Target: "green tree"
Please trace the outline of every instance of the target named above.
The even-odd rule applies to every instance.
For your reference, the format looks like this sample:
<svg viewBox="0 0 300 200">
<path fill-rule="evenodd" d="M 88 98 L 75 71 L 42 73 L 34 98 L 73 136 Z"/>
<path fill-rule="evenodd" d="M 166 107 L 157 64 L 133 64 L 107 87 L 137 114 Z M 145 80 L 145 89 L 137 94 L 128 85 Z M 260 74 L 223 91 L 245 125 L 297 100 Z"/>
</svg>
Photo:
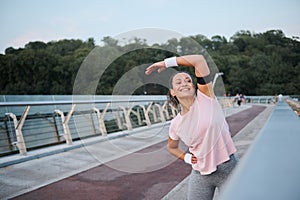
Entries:
<svg viewBox="0 0 300 200">
<path fill-rule="evenodd" d="M 276 93 L 289 94 L 300 94 L 300 42 L 295 38 L 287 38 L 281 30 L 271 30 L 261 33 L 252 33 L 246 30 L 240 30 L 228 40 L 220 35 L 216 35 L 209 39 L 201 34 L 177 39 L 173 38 L 161 44 L 148 45 L 145 39 L 135 38 L 121 45 L 118 40 L 108 36 L 101 39 L 104 45 L 100 47 L 96 46 L 94 38 L 89 38 L 85 41 L 71 39 L 67 39 L 45 43 L 40 41 L 31 41 L 22 48 L 16 49 L 10 46 L 5 50 L 5 54 L 0 54 L 0 82 L 1 94 L 73 94 L 111 94 L 115 86 L 125 73 L 129 72 L 136 67 L 146 67 L 146 65 L 174 55 L 203 54 L 206 58 L 213 74 L 219 71 L 225 73 L 222 77 L 227 91 L 232 94 L 237 93 L 244 93 L 248 95 L 272 95 Z M 136 89 L 135 94 L 142 94 L 146 91 L 150 94 L 164 94 L 167 89 L 154 84 Z M 178 67 L 177 70 L 193 73 L 193 68 L 182 68 Z M 141 76 L 137 71 L 137 76 Z M 133 83 L 138 85 L 141 83 Z"/>
</svg>

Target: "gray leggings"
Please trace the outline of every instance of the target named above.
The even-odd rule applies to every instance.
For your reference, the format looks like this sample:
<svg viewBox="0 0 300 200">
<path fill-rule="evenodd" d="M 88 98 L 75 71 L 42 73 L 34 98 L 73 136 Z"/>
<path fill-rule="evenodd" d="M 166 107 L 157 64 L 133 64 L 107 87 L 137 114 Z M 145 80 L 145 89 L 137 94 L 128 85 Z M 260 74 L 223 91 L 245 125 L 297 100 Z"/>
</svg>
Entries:
<svg viewBox="0 0 300 200">
<path fill-rule="evenodd" d="M 217 170 L 211 174 L 207 175 L 201 175 L 199 171 L 194 170 L 193 169 L 189 178 L 188 196 L 188 200 L 212 200 L 214 196 L 215 189 L 217 188 L 220 190 L 222 185 L 226 180 L 229 175 L 236 165 L 238 161 L 238 159 L 235 155 L 231 155 L 230 160 L 218 166 L 217 165 Z"/>
</svg>

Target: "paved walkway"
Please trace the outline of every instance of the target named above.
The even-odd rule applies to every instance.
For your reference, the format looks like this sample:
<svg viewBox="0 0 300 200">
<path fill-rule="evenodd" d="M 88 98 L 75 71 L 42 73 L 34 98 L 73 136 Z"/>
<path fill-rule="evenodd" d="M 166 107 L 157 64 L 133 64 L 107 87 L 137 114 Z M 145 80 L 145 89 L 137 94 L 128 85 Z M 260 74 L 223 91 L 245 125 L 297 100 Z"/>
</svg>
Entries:
<svg viewBox="0 0 300 200">
<path fill-rule="evenodd" d="M 157 125 L 150 128 L 139 128 L 132 133 L 124 132 L 110 136 L 116 139 L 106 139 L 98 140 L 92 139 L 85 141 L 82 148 L 73 149 L 65 152 L 44 157 L 1 168 L 0 171 L 0 181 L 1 187 L 0 192 L 1 198 L 5 199 L 9 198 L 20 199 L 140 199 L 175 199 L 178 197 L 178 191 L 183 191 L 186 186 L 185 181 L 190 171 L 190 167 L 179 160 L 174 159 L 167 151 L 166 146 L 166 142 L 169 123 L 162 125 Z M 261 112 L 266 119 L 272 107 L 268 107 L 268 112 L 262 112 L 265 108 L 264 106 L 253 106 L 253 107 L 232 115 L 227 118 L 233 135 L 250 125 L 252 120 Z M 238 149 L 243 150 L 244 146 L 250 145 L 255 133 L 248 141 L 244 141 L 240 133 L 233 138 L 241 138 L 236 142 Z M 258 132 L 261 127 L 254 130 Z M 36 159 L 39 155 L 35 154 Z M 244 138 L 248 137 L 247 133 Z M 240 108 L 236 108 L 238 112 Z"/>
</svg>

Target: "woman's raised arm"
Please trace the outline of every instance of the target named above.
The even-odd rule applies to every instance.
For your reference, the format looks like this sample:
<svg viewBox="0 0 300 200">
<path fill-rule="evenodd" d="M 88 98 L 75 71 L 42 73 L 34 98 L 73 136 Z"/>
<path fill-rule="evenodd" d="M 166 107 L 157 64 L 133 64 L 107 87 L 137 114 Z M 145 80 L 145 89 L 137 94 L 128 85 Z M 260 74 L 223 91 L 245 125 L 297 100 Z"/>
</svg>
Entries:
<svg viewBox="0 0 300 200">
<path fill-rule="evenodd" d="M 195 76 L 199 78 L 196 79 L 199 80 L 203 83 L 200 83 L 197 80 L 197 86 L 200 91 L 206 95 L 210 97 L 215 97 L 214 94 L 211 81 L 203 82 L 204 80 L 205 79 L 201 80 L 201 79 L 210 75 L 210 71 L 206 61 L 204 57 L 201 55 L 184 55 L 186 56 L 174 57 L 166 59 L 163 61 L 157 62 L 151 65 L 147 68 L 145 73 L 148 75 L 157 70 L 159 73 L 163 71 L 169 67 L 178 66 L 194 67 L 195 71 Z"/>
</svg>

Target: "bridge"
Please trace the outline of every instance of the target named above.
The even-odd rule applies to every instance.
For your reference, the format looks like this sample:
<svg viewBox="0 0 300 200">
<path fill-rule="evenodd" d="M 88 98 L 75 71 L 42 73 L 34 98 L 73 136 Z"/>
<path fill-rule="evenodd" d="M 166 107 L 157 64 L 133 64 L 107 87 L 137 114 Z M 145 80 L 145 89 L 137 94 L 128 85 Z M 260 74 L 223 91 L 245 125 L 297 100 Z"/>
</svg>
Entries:
<svg viewBox="0 0 300 200">
<path fill-rule="evenodd" d="M 166 144 L 170 119 L 177 114 L 166 102 L 165 96 L 145 99 L 131 99 L 134 97 L 123 97 L 124 99 L 101 100 L 97 99 L 75 99 L 67 101 L 3 102 L 0 105 L 4 110 L 2 119 L 3 127 L 11 127 L 2 129 L 6 135 L 5 139 L 1 138 L 0 179 L 1 186 L 0 193 L 1 199 L 38 199 L 42 198 L 51 199 L 149 199 L 184 199 L 190 167 L 171 156 L 166 149 Z M 241 159 L 257 135 L 277 108 L 272 102 L 273 97 L 255 97 L 240 107 L 234 105 L 233 98 L 219 98 L 222 105 Z M 45 137 L 49 132 L 52 137 Z M 36 107 L 38 111 L 31 109 Z"/>
</svg>

